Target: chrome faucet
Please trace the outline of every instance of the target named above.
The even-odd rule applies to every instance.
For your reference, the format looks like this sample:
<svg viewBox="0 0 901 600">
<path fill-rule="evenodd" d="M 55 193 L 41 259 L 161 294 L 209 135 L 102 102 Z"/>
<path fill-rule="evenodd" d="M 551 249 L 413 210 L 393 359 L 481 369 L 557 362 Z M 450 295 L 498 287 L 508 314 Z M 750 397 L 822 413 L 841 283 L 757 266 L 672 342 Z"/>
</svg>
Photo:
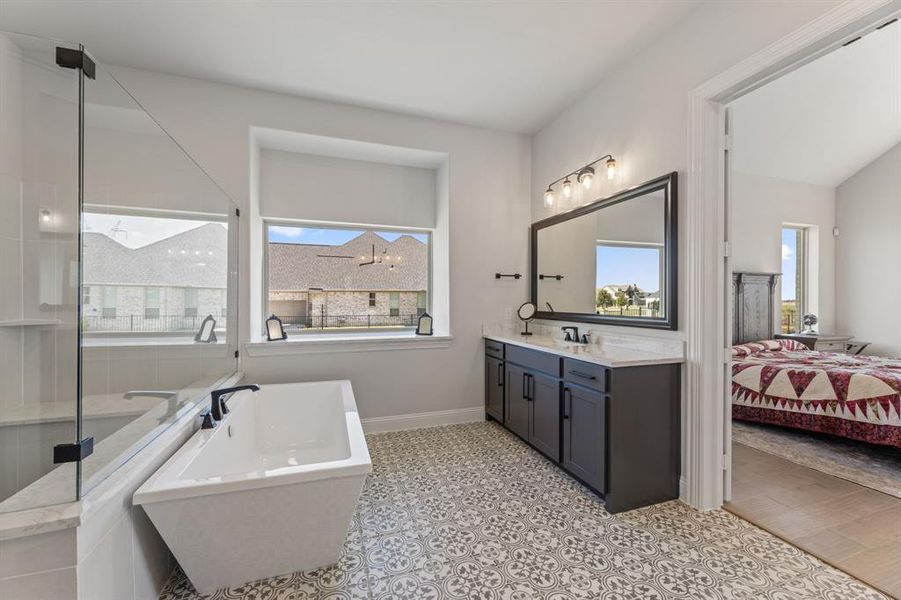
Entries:
<svg viewBox="0 0 901 600">
<path fill-rule="evenodd" d="M 259 384 L 248 384 L 233 387 L 217 389 L 211 392 L 211 409 L 204 417 L 202 428 L 210 428 L 215 427 L 216 423 L 224 418 L 224 415 L 229 412 L 223 396 L 239 391 L 246 390 L 250 390 L 256 392 L 260 390 Z"/>
</svg>

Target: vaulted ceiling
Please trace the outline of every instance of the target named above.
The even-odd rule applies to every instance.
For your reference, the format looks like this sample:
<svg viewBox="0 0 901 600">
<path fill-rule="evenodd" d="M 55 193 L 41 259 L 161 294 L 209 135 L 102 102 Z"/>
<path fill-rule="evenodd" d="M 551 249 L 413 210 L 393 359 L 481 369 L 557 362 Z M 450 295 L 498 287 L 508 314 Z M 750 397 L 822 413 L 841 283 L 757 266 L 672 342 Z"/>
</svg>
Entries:
<svg viewBox="0 0 901 600">
<path fill-rule="evenodd" d="M 733 166 L 738 171 L 782 179 L 835 187 L 901 141 L 901 22 L 896 22 L 866 35 L 856 42 L 836 50 L 788 74 L 736 101 L 733 106 L 734 125 Z"/>
<path fill-rule="evenodd" d="M 612 68 L 650 43 L 701 3 L 696 0 L 610 0 L 594 2 L 561 2 L 550 0 L 483 2 L 444 0 L 425 2 L 295 2 L 253 0 L 223 2 L 175 0 L 114 2 L 106 0 L 0 0 L 0 28 L 83 43 L 101 62 L 141 68 L 519 132 L 533 132 L 594 85 Z"/>
</svg>

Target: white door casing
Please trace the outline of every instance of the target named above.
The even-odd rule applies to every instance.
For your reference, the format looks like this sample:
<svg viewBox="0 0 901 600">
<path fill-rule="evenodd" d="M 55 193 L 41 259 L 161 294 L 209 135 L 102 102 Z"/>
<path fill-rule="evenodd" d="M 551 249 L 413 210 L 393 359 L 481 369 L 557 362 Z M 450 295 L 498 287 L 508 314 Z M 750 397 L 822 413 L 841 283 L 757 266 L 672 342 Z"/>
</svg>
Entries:
<svg viewBox="0 0 901 600">
<path fill-rule="evenodd" d="M 687 277 L 687 326 L 685 431 L 686 443 L 684 500 L 697 509 L 706 510 L 719 508 L 724 501 L 731 455 L 725 446 L 730 437 L 727 411 L 730 407 L 726 354 L 731 333 L 731 314 L 727 309 L 730 304 L 731 282 L 725 271 L 728 267 L 725 150 L 725 104 L 827 53 L 845 41 L 870 30 L 901 12 L 901 0 L 850 0 L 696 88 L 689 96 L 688 170 L 685 189 L 688 245 L 685 266 Z"/>
</svg>

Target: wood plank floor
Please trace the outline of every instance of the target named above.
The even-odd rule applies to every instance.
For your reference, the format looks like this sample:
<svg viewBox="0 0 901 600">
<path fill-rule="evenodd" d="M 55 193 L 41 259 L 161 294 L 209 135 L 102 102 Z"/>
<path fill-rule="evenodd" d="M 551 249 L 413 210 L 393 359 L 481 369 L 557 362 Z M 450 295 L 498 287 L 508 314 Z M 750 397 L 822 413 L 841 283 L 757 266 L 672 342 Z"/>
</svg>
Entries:
<svg viewBox="0 0 901 600">
<path fill-rule="evenodd" d="M 726 509 L 896 598 L 901 598 L 901 499 L 859 485 L 794 463 L 783 458 L 734 442 L 733 447 L 733 499 L 725 505 Z"/>
</svg>

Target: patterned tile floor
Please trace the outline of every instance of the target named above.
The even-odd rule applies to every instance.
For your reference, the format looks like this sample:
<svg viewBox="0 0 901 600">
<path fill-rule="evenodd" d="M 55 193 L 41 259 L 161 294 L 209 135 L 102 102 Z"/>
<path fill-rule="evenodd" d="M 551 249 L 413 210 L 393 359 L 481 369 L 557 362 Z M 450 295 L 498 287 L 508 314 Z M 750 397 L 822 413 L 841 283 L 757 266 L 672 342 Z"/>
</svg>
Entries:
<svg viewBox="0 0 901 600">
<path fill-rule="evenodd" d="M 367 436 L 374 465 L 347 536 L 343 557 L 337 566 L 277 577 L 199 596 L 179 570 L 163 589 L 161 600 L 223 600 L 402 599 L 559 600 L 592 599 L 626 600 L 682 598 L 686 599 L 859 600 L 886 598 L 881 594 L 725 511 L 697 512 L 676 501 L 613 516 L 605 512 L 602 501 L 513 436 L 491 422 Z"/>
</svg>

